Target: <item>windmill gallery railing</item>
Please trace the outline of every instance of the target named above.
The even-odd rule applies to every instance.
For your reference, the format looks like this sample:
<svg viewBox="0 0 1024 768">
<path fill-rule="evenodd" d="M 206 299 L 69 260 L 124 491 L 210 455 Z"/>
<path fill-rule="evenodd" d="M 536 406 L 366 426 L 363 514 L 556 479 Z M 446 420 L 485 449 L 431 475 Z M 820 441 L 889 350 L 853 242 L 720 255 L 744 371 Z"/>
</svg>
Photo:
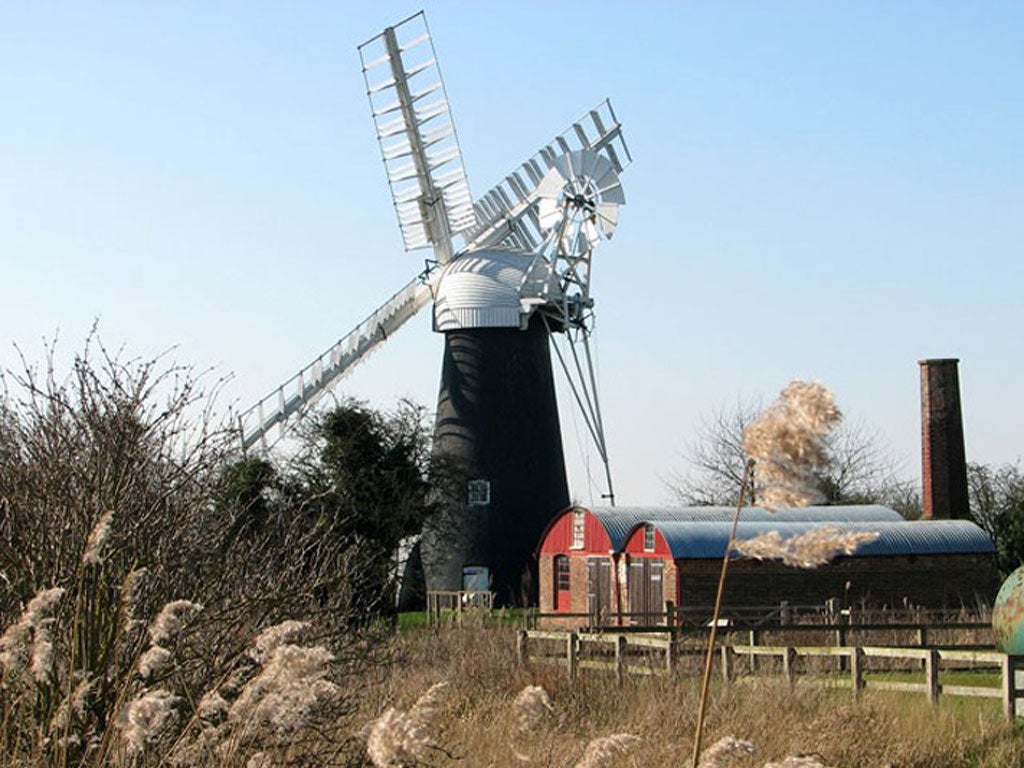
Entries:
<svg viewBox="0 0 1024 768">
<path fill-rule="evenodd" d="M 840 689 L 849 688 L 855 697 L 868 690 L 924 694 L 930 703 L 937 704 L 941 695 L 1001 699 L 1003 715 L 1009 720 L 1024 715 L 1024 658 L 990 650 L 864 646 L 818 646 L 735 644 L 721 646 L 718 655 L 718 672 L 727 685 L 746 675 L 777 672 L 792 684 L 797 678 Z M 699 664 L 704 650 L 696 645 L 686 646 L 670 633 L 594 633 L 567 631 L 520 630 L 517 635 L 517 657 L 521 665 L 554 664 L 563 667 L 570 678 L 576 678 L 582 669 L 612 672 L 621 684 L 627 675 L 674 674 L 680 672 L 684 658 Z M 998 681 L 995 685 L 968 685 L 952 683 L 954 673 L 959 677 L 973 673 L 982 682 Z"/>
</svg>

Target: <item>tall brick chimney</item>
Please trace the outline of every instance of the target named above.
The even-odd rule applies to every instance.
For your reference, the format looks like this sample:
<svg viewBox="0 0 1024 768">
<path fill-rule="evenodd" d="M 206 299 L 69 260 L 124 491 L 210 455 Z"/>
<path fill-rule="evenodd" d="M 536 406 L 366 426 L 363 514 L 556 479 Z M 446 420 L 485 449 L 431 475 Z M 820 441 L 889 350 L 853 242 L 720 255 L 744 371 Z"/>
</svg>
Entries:
<svg viewBox="0 0 1024 768">
<path fill-rule="evenodd" d="M 921 376 L 923 495 L 923 519 L 969 519 L 969 509 L 965 449 L 958 374 L 958 359 L 932 359 L 919 361 Z"/>
</svg>

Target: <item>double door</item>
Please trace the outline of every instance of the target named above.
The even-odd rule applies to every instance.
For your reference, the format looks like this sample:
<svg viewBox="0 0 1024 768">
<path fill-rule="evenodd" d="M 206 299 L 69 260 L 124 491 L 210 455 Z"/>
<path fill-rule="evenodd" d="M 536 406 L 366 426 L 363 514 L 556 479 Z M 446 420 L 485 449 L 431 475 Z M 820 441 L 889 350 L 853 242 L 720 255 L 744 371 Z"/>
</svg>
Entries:
<svg viewBox="0 0 1024 768">
<path fill-rule="evenodd" d="M 636 625 L 650 625 L 662 623 L 664 619 L 665 606 L 664 601 L 664 565 L 662 561 L 650 558 L 638 558 L 629 563 L 629 580 L 628 584 L 630 612 L 630 623 Z"/>
</svg>

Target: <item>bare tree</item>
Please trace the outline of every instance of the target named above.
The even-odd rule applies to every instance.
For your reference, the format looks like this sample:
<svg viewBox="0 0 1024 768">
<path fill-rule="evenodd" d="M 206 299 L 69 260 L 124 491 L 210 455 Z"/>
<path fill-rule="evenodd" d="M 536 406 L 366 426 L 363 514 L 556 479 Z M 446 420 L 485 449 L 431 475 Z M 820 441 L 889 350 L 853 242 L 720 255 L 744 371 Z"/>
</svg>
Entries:
<svg viewBox="0 0 1024 768">
<path fill-rule="evenodd" d="M 719 408 L 703 416 L 693 438 L 683 451 L 684 466 L 665 482 L 679 503 L 698 506 L 728 506 L 736 503 L 747 457 L 743 448 L 743 433 L 764 409 L 759 399 L 739 400 L 731 407 Z M 920 499 L 914 483 L 902 477 L 900 464 L 892 456 L 879 436 L 860 421 L 844 422 L 828 436 L 828 465 L 818 476 L 819 487 L 830 504 L 881 504 L 891 507 L 906 517 L 920 516 Z M 748 496 L 756 503 L 760 489 L 755 468 Z"/>
<path fill-rule="evenodd" d="M 996 466 L 968 463 L 968 484 L 971 516 L 989 535 L 996 546 L 997 564 L 1003 574 L 1007 575 L 1024 562 L 1024 475 L 1018 465 L 1010 464 Z"/>
<path fill-rule="evenodd" d="M 736 503 L 744 475 L 746 456 L 742 443 L 744 431 L 757 417 L 762 409 L 760 401 L 737 401 L 732 408 L 720 408 L 702 416 L 694 437 L 685 450 L 683 456 L 687 465 L 685 470 L 674 472 L 667 484 L 674 496 L 683 504 L 698 506 L 728 506 Z"/>
</svg>

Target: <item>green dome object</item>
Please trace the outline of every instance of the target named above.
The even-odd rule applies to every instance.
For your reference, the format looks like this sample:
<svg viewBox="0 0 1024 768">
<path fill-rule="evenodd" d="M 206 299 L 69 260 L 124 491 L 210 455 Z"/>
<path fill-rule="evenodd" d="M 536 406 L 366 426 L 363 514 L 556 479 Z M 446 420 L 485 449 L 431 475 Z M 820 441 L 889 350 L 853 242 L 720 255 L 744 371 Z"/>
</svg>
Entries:
<svg viewBox="0 0 1024 768">
<path fill-rule="evenodd" d="M 996 647 L 1004 653 L 1012 655 L 1024 655 L 1024 565 L 1011 573 L 1003 583 L 997 595 L 993 609 L 992 622 L 995 638 Z"/>
</svg>

